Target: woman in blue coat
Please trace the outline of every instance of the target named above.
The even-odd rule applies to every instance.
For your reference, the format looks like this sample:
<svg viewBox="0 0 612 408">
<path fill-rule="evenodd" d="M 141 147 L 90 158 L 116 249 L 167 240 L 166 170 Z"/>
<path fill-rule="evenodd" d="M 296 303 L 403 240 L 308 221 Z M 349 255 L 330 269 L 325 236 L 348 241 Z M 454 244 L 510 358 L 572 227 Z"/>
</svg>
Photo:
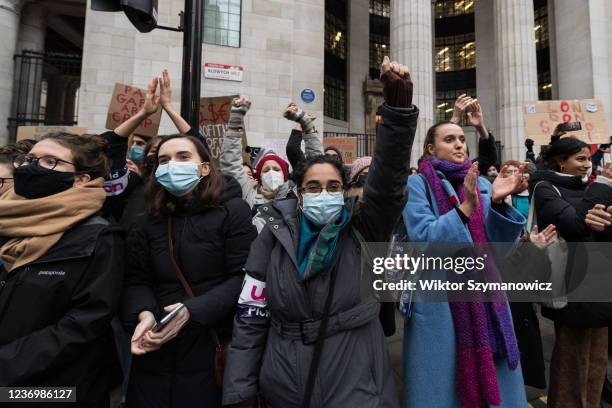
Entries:
<svg viewBox="0 0 612 408">
<path fill-rule="evenodd" d="M 431 406 L 448 408 L 525 407 L 526 401 L 518 351 L 509 308 L 506 300 L 492 303 L 472 302 L 413 302 L 409 316 L 405 322 L 404 351 L 405 406 L 411 408 Z M 503 202 L 509 194 L 526 187 L 521 173 L 508 178 L 497 178 L 493 184 L 478 175 L 478 163 L 469 161 L 464 132 L 460 126 L 447 122 L 435 125 L 428 131 L 424 145 L 424 153 L 419 166 L 420 175 L 411 175 L 408 180 L 408 200 L 403 216 L 411 241 L 418 242 L 461 243 L 512 242 L 518 239 L 526 219 L 516 210 Z M 487 272 L 498 272 L 487 262 Z"/>
</svg>

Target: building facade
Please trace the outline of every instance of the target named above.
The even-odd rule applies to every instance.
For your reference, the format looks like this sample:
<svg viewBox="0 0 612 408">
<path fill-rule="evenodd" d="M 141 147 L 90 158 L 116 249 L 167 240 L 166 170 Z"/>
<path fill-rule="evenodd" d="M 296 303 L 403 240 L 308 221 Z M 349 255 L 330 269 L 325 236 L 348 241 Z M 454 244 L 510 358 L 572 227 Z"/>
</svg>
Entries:
<svg viewBox="0 0 612 408">
<path fill-rule="evenodd" d="M 204 25 L 203 62 L 244 67 L 242 82 L 203 78 L 201 96 L 242 94 L 251 98 L 254 104 L 247 118 L 249 145 L 281 148 L 292 126 L 281 115 L 288 102 L 295 101 L 318 116 L 318 128 L 333 134 L 372 135 L 377 130 L 377 107 L 382 101 L 382 90 L 376 69 L 385 54 L 408 65 L 415 83 L 414 102 L 422 109 L 413 158 L 418 158 L 427 128 L 436 121 L 449 118 L 455 98 L 463 92 L 479 98 L 484 110 L 486 123 L 500 143 L 503 159 L 525 157 L 522 102 L 543 99 L 602 98 L 610 124 L 612 119 L 612 25 L 605 23 L 612 18 L 612 2 L 601 0 L 297 0 L 204 0 Z M 173 98 L 179 105 L 183 34 L 159 29 L 147 34 L 138 33 L 123 14 L 91 11 L 89 0 L 0 0 L 0 125 L 0 143 L 7 141 L 17 125 L 44 124 L 77 124 L 93 132 L 103 131 L 114 82 L 119 82 L 144 87 L 151 77 L 168 67 L 174 84 Z M 176 26 L 185 0 L 159 0 L 159 25 Z M 313 89 L 315 100 L 307 104 L 299 100 L 302 89 Z M 163 116 L 160 133 L 175 132 L 167 117 Z M 475 147 L 475 135 L 469 142 Z"/>
</svg>

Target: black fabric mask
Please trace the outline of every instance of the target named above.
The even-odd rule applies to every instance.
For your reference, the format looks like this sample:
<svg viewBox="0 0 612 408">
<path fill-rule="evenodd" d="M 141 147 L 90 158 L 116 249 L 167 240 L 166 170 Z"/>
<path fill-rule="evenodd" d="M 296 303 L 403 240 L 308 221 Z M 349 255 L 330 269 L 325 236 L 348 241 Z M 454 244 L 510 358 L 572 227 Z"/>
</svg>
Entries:
<svg viewBox="0 0 612 408">
<path fill-rule="evenodd" d="M 42 198 L 60 193 L 70 188 L 74 185 L 74 173 L 68 172 L 63 172 L 47 169 L 34 164 L 29 164 L 15 169 L 13 177 L 14 179 L 14 190 L 16 194 L 28 199 L 33 199 Z"/>
</svg>

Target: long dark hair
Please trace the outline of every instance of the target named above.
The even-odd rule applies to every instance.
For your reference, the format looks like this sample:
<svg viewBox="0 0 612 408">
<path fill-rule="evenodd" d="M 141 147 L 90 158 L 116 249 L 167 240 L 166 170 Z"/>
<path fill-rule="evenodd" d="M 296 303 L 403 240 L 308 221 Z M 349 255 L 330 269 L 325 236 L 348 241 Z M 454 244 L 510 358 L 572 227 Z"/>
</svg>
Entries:
<svg viewBox="0 0 612 408">
<path fill-rule="evenodd" d="M 73 157 L 72 162 L 75 166 L 76 172 L 80 173 L 89 174 L 92 180 L 98 178 L 107 176 L 110 172 L 110 162 L 105 151 L 109 148 L 109 143 L 104 137 L 97 135 L 78 135 L 62 132 L 58 132 L 45 135 L 39 141 L 51 140 L 71 151 Z"/>
<path fill-rule="evenodd" d="M 559 172 L 561 171 L 560 162 L 567 160 L 571 156 L 578 153 L 585 148 L 589 148 L 589 145 L 583 141 L 572 137 L 564 137 L 566 138 L 561 138 L 551 143 L 549 148 L 544 152 L 542 156 L 545 164 L 548 169 Z"/>
<path fill-rule="evenodd" d="M 202 179 L 193 191 L 189 194 L 183 197 L 177 197 L 167 192 L 157 181 L 154 175 L 158 166 L 157 162 L 154 169 L 151 169 L 151 175 L 146 184 L 145 192 L 147 213 L 156 219 L 160 220 L 179 211 L 183 211 L 194 208 L 193 204 L 200 208 L 216 207 L 220 205 L 222 196 L 224 192 L 226 185 L 225 179 L 213 162 L 208 150 L 204 146 L 200 140 L 192 136 L 186 135 L 178 134 L 164 137 L 157 149 L 156 157 L 159 158 L 159 152 L 164 144 L 171 140 L 182 138 L 190 141 L 195 147 L 198 154 L 201 158 L 203 162 L 208 162 L 210 169 L 209 175 Z"/>
</svg>

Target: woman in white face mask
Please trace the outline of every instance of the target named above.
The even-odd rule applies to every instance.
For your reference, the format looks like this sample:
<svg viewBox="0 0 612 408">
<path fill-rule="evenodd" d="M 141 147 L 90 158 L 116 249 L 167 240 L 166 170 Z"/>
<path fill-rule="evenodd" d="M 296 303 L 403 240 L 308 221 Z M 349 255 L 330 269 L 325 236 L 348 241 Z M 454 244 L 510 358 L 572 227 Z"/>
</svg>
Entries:
<svg viewBox="0 0 612 408">
<path fill-rule="evenodd" d="M 412 82 L 406 68 L 386 58 L 381 75 L 386 103 L 380 107 L 382 117 L 374 153 L 361 200 L 345 197 L 347 182 L 341 161 L 323 155 L 307 159 L 293 174 L 299 197 L 271 201 L 260 206 L 259 211 L 267 222 L 251 249 L 245 268 L 246 276 L 238 303 L 232 342 L 228 353 L 222 403 L 233 408 L 253 406 L 253 399 L 260 395 L 269 407 L 324 407 L 398 408 L 397 394 L 383 329 L 379 321 L 380 308 L 372 290 L 363 290 L 360 283 L 362 237 L 371 242 L 387 241 L 404 205 L 408 163 L 416 129 L 418 110 L 412 103 Z M 266 156 L 258 173 L 264 183 L 279 176 L 267 176 L 263 169 L 275 161 Z"/>
</svg>

